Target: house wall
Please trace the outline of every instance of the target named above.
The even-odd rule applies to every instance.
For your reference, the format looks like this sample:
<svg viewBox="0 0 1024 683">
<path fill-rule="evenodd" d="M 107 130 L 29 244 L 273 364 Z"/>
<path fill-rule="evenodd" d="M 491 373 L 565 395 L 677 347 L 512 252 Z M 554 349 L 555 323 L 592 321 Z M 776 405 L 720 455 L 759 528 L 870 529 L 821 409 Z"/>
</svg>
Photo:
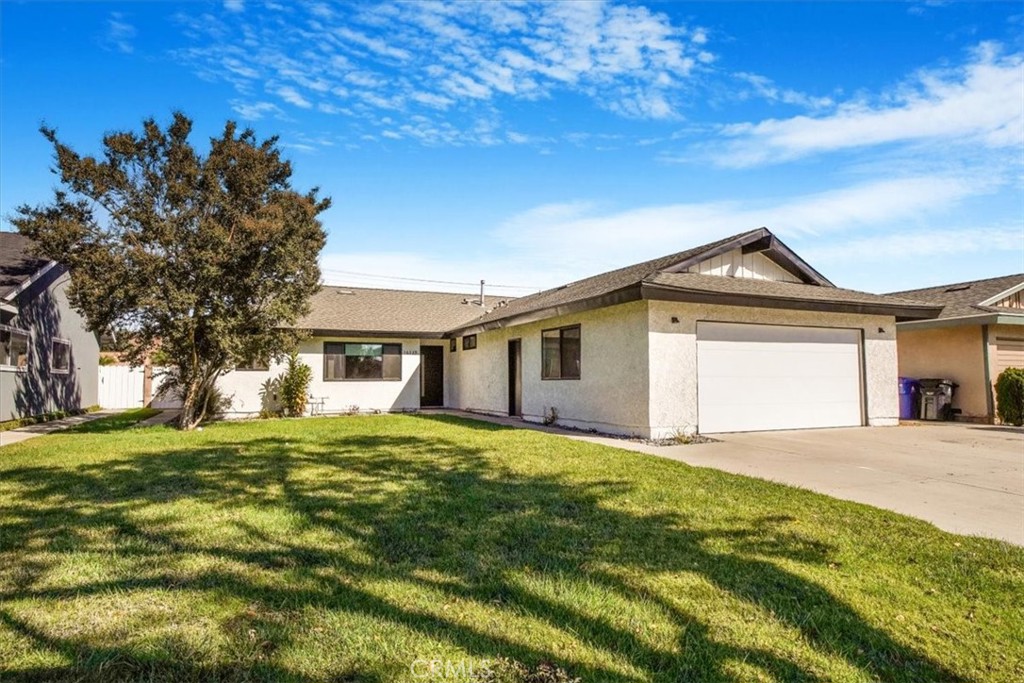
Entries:
<svg viewBox="0 0 1024 683">
<path fill-rule="evenodd" d="M 459 409 L 504 415 L 508 413 L 508 340 L 522 339 L 522 410 L 525 421 L 541 422 L 552 408 L 558 411 L 559 424 L 611 433 L 645 435 L 649 430 L 647 403 L 648 390 L 647 319 L 646 302 L 638 301 L 602 309 L 479 333 L 476 350 L 463 350 L 460 337 L 457 352 L 446 354 L 451 361 L 447 378 L 449 390 L 447 406 Z M 541 380 L 541 330 L 576 324 L 581 326 L 581 377 L 577 380 Z"/>
<path fill-rule="evenodd" d="M 649 301 L 649 350 L 651 361 L 650 386 L 650 432 L 653 437 L 667 436 L 678 430 L 692 431 L 698 428 L 697 399 L 697 355 L 696 322 L 708 321 L 825 327 L 853 328 L 863 330 L 864 392 L 867 423 L 874 426 L 887 426 L 898 424 L 897 363 L 895 317 L 695 304 L 659 301 Z M 672 323 L 673 316 L 680 322 Z"/>
<path fill-rule="evenodd" d="M 939 328 L 912 330 L 901 329 L 898 333 L 898 367 L 900 376 L 915 378 L 949 378 L 959 385 L 953 399 L 953 407 L 962 410 L 961 417 L 985 419 L 989 416 L 988 391 L 985 380 L 983 331 L 981 325 L 964 325 Z M 993 344 L 995 335 L 990 331 L 990 339 Z"/>
<path fill-rule="evenodd" d="M 87 330 L 85 321 L 69 304 L 66 291 L 71 279 L 64 269 L 58 267 L 52 269 L 14 299 L 19 311 L 7 324 L 30 331 L 29 367 L 25 370 L 0 369 L 0 421 L 60 410 L 77 410 L 97 404 L 99 346 L 97 337 Z M 51 344 L 54 337 L 71 341 L 71 359 L 69 373 L 51 372 Z"/>
<path fill-rule="evenodd" d="M 988 337 L 989 345 L 988 357 L 990 366 L 989 371 L 993 401 L 993 417 L 998 414 L 995 410 L 998 404 L 994 389 L 994 385 L 1004 367 L 1000 362 L 997 346 L 1001 340 L 1004 345 L 1018 346 L 1018 344 L 1024 345 L 1024 325 L 995 325 L 989 327 Z M 1024 367 L 1024 360 L 1018 352 L 1011 360 L 1011 367 Z"/>
<path fill-rule="evenodd" d="M 323 413 L 341 413 L 357 410 L 361 412 L 418 410 L 420 401 L 420 338 L 386 338 L 312 337 L 301 342 L 299 346 L 299 358 L 313 369 L 309 393 L 316 399 L 323 399 Z M 323 342 L 345 342 L 400 343 L 402 347 L 402 379 L 398 381 L 324 381 Z M 281 375 L 285 369 L 286 363 L 275 363 L 266 371 L 235 370 L 221 378 L 217 385 L 225 395 L 231 398 L 232 405 L 225 417 L 238 418 L 258 415 L 264 406 L 261 389 L 265 382 Z M 441 340 L 421 340 L 425 344 L 442 344 Z M 272 403 L 265 406 L 275 410 L 277 405 Z"/>
</svg>

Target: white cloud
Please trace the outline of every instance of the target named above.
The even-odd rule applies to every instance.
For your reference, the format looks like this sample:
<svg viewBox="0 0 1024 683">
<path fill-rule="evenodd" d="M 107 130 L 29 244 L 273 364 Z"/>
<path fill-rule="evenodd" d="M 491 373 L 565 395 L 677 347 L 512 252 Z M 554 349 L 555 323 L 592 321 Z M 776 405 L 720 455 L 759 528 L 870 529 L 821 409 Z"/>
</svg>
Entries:
<svg viewBox="0 0 1024 683">
<path fill-rule="evenodd" d="M 722 166 L 740 167 L 785 161 L 814 154 L 893 143 L 936 141 L 982 145 L 992 148 L 1019 147 L 1024 141 L 1024 54 L 1001 55 L 998 44 L 984 43 L 973 51 L 970 61 L 958 69 L 923 70 L 893 92 L 886 94 L 873 103 L 858 99 L 840 104 L 832 114 L 820 117 L 801 116 L 730 125 L 721 131 L 729 140 L 724 149 L 713 154 L 714 160 Z"/>
<path fill-rule="evenodd" d="M 924 176 L 869 182 L 834 190 L 774 200 L 702 202 L 661 205 L 618 211 L 603 211 L 601 206 L 587 201 L 544 205 L 512 217 L 497 228 L 494 236 L 509 248 L 537 254 L 573 254 L 568 266 L 579 276 L 647 259 L 759 227 L 767 227 L 782 237 L 798 242 L 815 243 L 849 233 L 867 233 L 919 227 L 970 198 L 998 190 L 996 183 L 967 174 L 960 176 Z"/>
<path fill-rule="evenodd" d="M 595 105 L 626 117 L 649 119 L 677 118 L 692 94 L 693 73 L 712 59 L 705 30 L 680 25 L 665 14 L 645 7 L 608 2 L 514 3 L 385 2 L 371 6 L 357 4 L 281 6 L 243 14 L 228 5 L 221 16 L 180 12 L 177 19 L 195 45 L 173 53 L 205 78 L 226 80 L 247 100 L 262 88 L 294 106 L 340 112 L 372 120 L 375 109 L 398 110 L 405 116 L 426 115 L 439 125 L 463 119 L 460 141 L 490 144 L 501 136 L 474 137 L 472 122 L 481 115 L 494 115 L 502 99 L 538 100 L 566 91 L 591 99 Z"/>
<path fill-rule="evenodd" d="M 267 115 L 281 116 L 284 112 L 276 105 L 269 102 L 255 102 L 249 103 L 234 99 L 231 103 L 232 108 L 242 119 L 249 120 L 258 120 Z"/>
<path fill-rule="evenodd" d="M 790 89 L 780 88 L 770 79 L 762 75 L 746 72 L 738 72 L 733 74 L 734 78 L 749 86 L 752 94 L 769 101 L 798 106 L 809 109 L 818 110 L 830 107 L 834 104 L 832 98 L 825 96 L 813 96 Z M 746 93 L 740 92 L 741 100 L 745 97 Z"/>
<path fill-rule="evenodd" d="M 306 109 L 313 107 L 311 102 L 303 97 L 296 89 L 291 86 L 282 86 L 272 91 L 279 96 L 286 102 L 295 106 Z"/>
<path fill-rule="evenodd" d="M 224 7 L 226 11 L 233 12 L 241 12 L 245 10 L 245 5 L 244 0 L 224 0 Z"/>
<path fill-rule="evenodd" d="M 856 184 L 834 190 L 774 199 L 669 204 L 614 211 L 589 200 L 544 204 L 513 216 L 481 235 L 485 249 L 371 253 L 326 253 L 322 258 L 328 283 L 469 292 L 466 287 L 395 280 L 393 276 L 471 282 L 484 278 L 489 282 L 547 288 L 763 226 L 768 227 L 839 285 L 875 291 L 911 286 L 925 278 L 934 259 L 947 259 L 944 278 L 955 279 L 949 272 L 964 273 L 963 257 L 977 254 L 984 265 L 967 277 L 984 275 L 984 268 L 1006 268 L 1007 254 L 1024 254 L 1024 236 L 1019 225 L 965 226 L 952 215 L 966 204 L 999 189 L 998 184 L 967 173 L 961 175 L 919 176 Z M 351 276 L 336 271 L 372 272 L 377 278 Z M 527 293 L 503 289 L 509 295 Z"/>
<path fill-rule="evenodd" d="M 123 14 L 119 12 L 112 12 L 107 19 L 106 32 L 102 40 L 103 45 L 110 49 L 116 50 L 126 54 L 131 54 L 134 50 L 133 42 L 137 32 L 134 26 L 128 22 Z"/>
<path fill-rule="evenodd" d="M 811 245 L 802 249 L 802 255 L 813 262 L 828 264 L 847 262 L 852 259 L 863 259 L 875 262 L 905 262 L 910 254 L 917 258 L 961 255 L 1002 251 L 1024 254 L 1024 231 L 1019 225 L 986 227 L 968 226 L 938 230 L 931 229 L 904 233 L 895 233 L 856 238 L 818 246 Z"/>
</svg>

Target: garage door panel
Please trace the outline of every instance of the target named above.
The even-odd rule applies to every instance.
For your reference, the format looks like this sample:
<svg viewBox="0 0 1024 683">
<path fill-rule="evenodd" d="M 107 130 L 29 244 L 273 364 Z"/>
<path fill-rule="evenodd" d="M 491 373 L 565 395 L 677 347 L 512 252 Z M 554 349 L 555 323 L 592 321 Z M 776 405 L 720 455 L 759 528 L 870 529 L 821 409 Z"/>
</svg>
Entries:
<svg viewBox="0 0 1024 683">
<path fill-rule="evenodd" d="M 698 323 L 698 427 L 703 433 L 845 426 L 859 426 L 862 422 L 860 330 L 829 328 L 805 328 L 725 323 Z"/>
</svg>

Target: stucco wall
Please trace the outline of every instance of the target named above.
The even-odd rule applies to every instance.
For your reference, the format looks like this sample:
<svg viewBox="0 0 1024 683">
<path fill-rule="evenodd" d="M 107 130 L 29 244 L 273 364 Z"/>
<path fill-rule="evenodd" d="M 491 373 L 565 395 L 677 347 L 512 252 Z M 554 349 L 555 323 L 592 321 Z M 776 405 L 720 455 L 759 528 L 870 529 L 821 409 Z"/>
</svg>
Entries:
<svg viewBox="0 0 1024 683">
<path fill-rule="evenodd" d="M 961 409 L 963 417 L 982 418 L 988 416 L 987 388 L 985 381 L 983 335 L 981 325 L 965 325 L 952 327 L 918 330 L 901 329 L 898 333 L 898 364 L 900 376 L 915 378 L 950 378 L 959 385 L 953 400 L 953 407 Z"/>
<path fill-rule="evenodd" d="M 522 339 L 522 403 L 523 419 L 540 422 L 553 406 L 557 410 L 560 424 L 612 433 L 646 435 L 649 429 L 647 406 L 647 318 L 645 301 L 632 303 L 477 334 L 477 349 L 463 351 L 460 338 L 457 352 L 447 354 L 451 361 L 448 374 L 449 406 L 460 409 L 501 414 L 508 413 L 508 340 Z M 581 326 L 581 376 L 579 380 L 541 380 L 541 330 L 576 324 Z"/>
<path fill-rule="evenodd" d="M 313 369 L 309 394 L 316 398 L 323 398 L 324 413 L 341 413 L 357 409 L 362 412 L 379 410 L 386 412 L 418 409 L 420 400 L 420 339 L 388 338 L 358 339 L 335 337 L 313 337 L 300 342 L 299 358 Z M 323 381 L 323 342 L 345 342 L 400 343 L 402 347 L 402 379 L 398 381 Z M 262 406 L 260 390 L 264 382 L 280 375 L 285 370 L 285 364 L 272 364 L 268 371 L 236 371 L 226 374 L 217 385 L 232 402 L 231 408 L 226 416 L 230 418 L 258 415 Z M 439 344 L 438 340 L 422 342 L 426 344 Z"/>
<path fill-rule="evenodd" d="M 9 324 L 30 331 L 29 368 L 22 371 L 0 369 L 0 421 L 58 410 L 74 410 L 95 405 L 98 400 L 98 371 L 99 345 L 96 336 L 87 330 L 85 321 L 69 304 L 66 291 L 71 279 L 63 269 L 54 268 L 14 299 L 20 311 Z M 69 373 L 55 373 L 51 371 L 51 344 L 54 337 L 71 341 L 71 359 Z"/>
<path fill-rule="evenodd" d="M 851 328 L 863 330 L 866 413 L 868 424 L 875 426 L 890 426 L 898 423 L 897 367 L 895 321 L 892 317 L 693 304 L 658 301 L 650 301 L 649 309 L 651 373 L 650 380 L 650 430 L 653 436 L 665 436 L 678 430 L 691 431 L 699 427 L 697 409 L 697 358 L 696 321 L 709 321 Z"/>
</svg>

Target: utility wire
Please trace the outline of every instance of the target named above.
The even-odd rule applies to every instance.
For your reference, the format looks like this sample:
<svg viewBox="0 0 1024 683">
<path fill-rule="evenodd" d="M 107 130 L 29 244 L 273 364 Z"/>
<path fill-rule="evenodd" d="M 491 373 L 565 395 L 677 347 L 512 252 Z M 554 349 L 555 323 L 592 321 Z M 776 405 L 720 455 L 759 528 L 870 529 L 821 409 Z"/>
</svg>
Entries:
<svg viewBox="0 0 1024 683">
<path fill-rule="evenodd" d="M 322 272 L 326 274 L 352 276 L 385 280 L 391 280 L 426 283 L 478 287 L 480 282 L 466 282 L 450 281 L 394 276 L 389 276 L 340 270 L 328 269 L 322 269 Z M 488 282 L 485 287 L 498 288 L 527 289 L 530 290 L 541 291 L 541 287 L 536 287 L 517 285 L 509 285 L 493 284 Z"/>
</svg>

